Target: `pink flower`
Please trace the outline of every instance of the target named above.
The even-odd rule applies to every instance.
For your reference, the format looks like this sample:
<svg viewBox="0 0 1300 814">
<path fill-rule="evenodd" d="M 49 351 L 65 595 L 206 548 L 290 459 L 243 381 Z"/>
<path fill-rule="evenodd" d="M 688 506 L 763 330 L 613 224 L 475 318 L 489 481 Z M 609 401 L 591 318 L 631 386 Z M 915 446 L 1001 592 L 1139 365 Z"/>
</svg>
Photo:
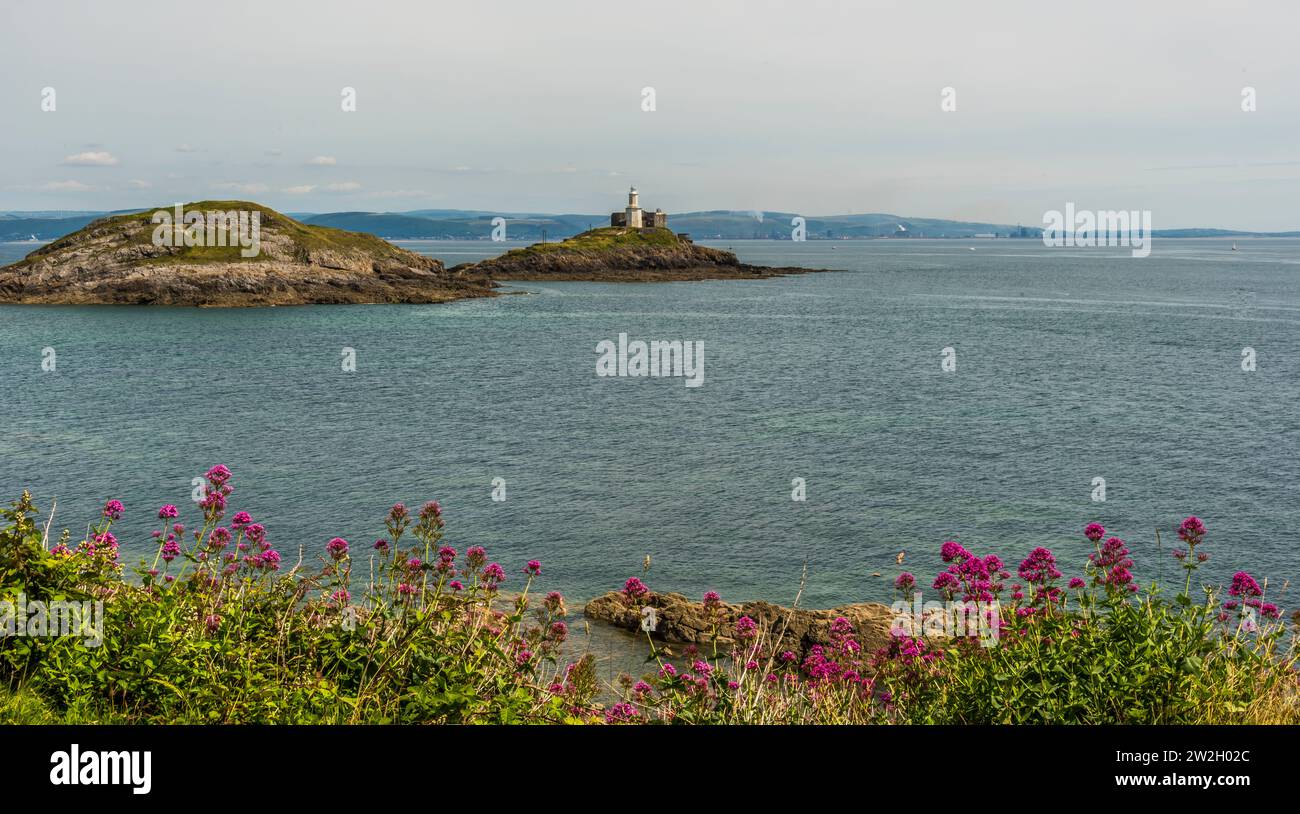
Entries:
<svg viewBox="0 0 1300 814">
<path fill-rule="evenodd" d="M 531 576 L 536 576 L 540 574 L 541 570 L 541 565 L 539 561 L 535 560 L 530 560 L 524 569 L 524 573 Z"/>
<path fill-rule="evenodd" d="M 1105 534 L 1105 528 L 1099 523 L 1094 522 L 1088 524 L 1085 528 L 1084 533 L 1086 538 L 1095 543 L 1101 539 Z"/>
<path fill-rule="evenodd" d="M 326 551 L 333 560 L 338 561 L 343 559 L 348 555 L 349 545 L 347 541 L 339 537 L 335 537 L 328 542 L 326 546 Z"/>
<path fill-rule="evenodd" d="M 1206 528 L 1203 522 L 1199 517 L 1193 516 L 1189 516 L 1183 520 L 1179 527 L 1178 532 L 1180 538 L 1189 544 L 1193 546 L 1197 544 L 1206 532 Z"/>
<path fill-rule="evenodd" d="M 178 517 L 179 513 L 177 507 L 172 504 L 164 504 L 158 511 L 158 519 L 173 519 Z"/>
<path fill-rule="evenodd" d="M 481 577 L 484 583 L 489 587 L 494 587 L 507 579 L 503 568 L 497 563 L 490 563 L 484 570 Z"/>
<path fill-rule="evenodd" d="M 124 507 L 120 500 L 112 499 L 107 501 L 103 509 L 103 516 L 111 521 L 115 521 L 119 520 L 124 510 Z"/>
<path fill-rule="evenodd" d="M 650 592 L 648 588 L 639 578 L 631 577 L 625 583 L 623 593 L 629 600 L 639 600 L 647 596 Z"/>
</svg>

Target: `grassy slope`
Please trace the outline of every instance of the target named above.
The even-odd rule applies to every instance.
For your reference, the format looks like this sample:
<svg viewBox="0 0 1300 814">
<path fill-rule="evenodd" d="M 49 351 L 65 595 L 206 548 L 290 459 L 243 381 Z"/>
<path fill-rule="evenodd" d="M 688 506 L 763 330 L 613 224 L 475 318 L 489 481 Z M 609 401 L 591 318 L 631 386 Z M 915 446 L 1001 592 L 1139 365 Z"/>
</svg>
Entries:
<svg viewBox="0 0 1300 814">
<path fill-rule="evenodd" d="M 623 248 L 670 247 L 683 243 L 670 229 L 664 228 L 644 229 L 640 230 L 615 227 L 604 227 L 587 231 L 558 243 L 538 243 L 524 248 L 514 249 L 506 253 L 503 257 L 522 257 L 532 254 L 540 254 L 563 251 L 604 251 Z"/>
<path fill-rule="evenodd" d="M 246 201 L 209 200 L 184 204 L 184 211 L 260 212 L 260 227 L 264 237 L 268 230 L 289 237 L 298 249 L 299 258 L 305 260 L 308 252 L 332 251 L 347 252 L 364 252 L 377 257 L 402 255 L 402 250 L 373 235 L 305 224 L 267 207 Z M 86 227 L 42 248 L 15 265 L 19 265 L 55 253 L 80 241 L 84 232 L 138 223 L 145 228 L 136 232 L 138 241 L 149 242 L 157 225 L 150 222 L 154 212 L 161 210 L 173 212 L 173 207 L 157 207 L 140 213 L 112 216 L 94 222 Z M 237 246 L 180 246 L 174 253 L 150 259 L 145 262 L 198 264 L 209 263 L 256 262 L 266 257 L 243 258 Z"/>
</svg>

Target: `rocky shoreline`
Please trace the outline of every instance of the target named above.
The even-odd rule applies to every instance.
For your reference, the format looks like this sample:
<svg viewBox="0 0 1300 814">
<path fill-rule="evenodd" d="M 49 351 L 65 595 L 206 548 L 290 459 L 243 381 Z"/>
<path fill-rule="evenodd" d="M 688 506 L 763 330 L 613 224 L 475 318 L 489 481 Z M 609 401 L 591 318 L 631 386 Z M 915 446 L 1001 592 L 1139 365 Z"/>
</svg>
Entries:
<svg viewBox="0 0 1300 814">
<path fill-rule="evenodd" d="M 543 243 L 512 250 L 496 258 L 454 267 L 451 271 L 471 273 L 495 280 L 530 281 L 655 282 L 719 279 L 756 279 L 815 272 L 823 270 L 792 267 L 768 267 L 740 263 L 734 253 L 697 245 L 687 237 L 675 234 L 666 228 L 641 228 L 608 227 L 590 231 L 557 243 Z"/>
<path fill-rule="evenodd" d="M 711 614 L 703 602 L 691 600 L 679 593 L 653 593 L 632 602 L 621 592 L 611 591 L 588 602 L 583 609 L 583 617 L 603 622 L 624 630 L 643 632 L 643 607 L 654 607 L 655 629 L 650 635 L 660 642 L 711 647 L 716 639 L 718 648 L 727 649 L 734 643 L 732 632 L 738 619 L 745 615 L 758 623 L 759 629 L 778 639 L 777 650 L 791 650 L 802 659 L 816 645 L 826 645 L 831 643 L 831 626 L 836 618 L 843 617 L 850 621 L 864 649 L 873 650 L 887 645 L 894 615 L 891 607 L 878 603 L 857 603 L 826 609 L 787 608 L 767 602 L 722 603 Z"/>
</svg>

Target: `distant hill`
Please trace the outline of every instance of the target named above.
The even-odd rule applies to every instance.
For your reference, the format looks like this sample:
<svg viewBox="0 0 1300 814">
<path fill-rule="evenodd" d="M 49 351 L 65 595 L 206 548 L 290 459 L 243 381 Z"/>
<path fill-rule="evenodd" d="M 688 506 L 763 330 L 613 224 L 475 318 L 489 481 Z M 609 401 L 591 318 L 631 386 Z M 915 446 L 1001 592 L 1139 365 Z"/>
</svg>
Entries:
<svg viewBox="0 0 1300 814">
<path fill-rule="evenodd" d="M 608 226 L 609 214 L 508 213 L 457 209 L 426 209 L 401 212 L 375 212 L 295 213 L 291 216 L 304 223 L 365 233 L 389 239 L 433 239 L 486 240 L 492 237 L 495 217 L 505 218 L 506 239 L 532 241 L 566 239 L 591 229 Z M 802 215 L 807 240 L 901 237 L 922 238 L 953 238 L 996 237 L 1040 239 L 1043 231 L 1040 225 L 1014 225 L 909 217 L 883 213 L 822 216 Z M 713 210 L 669 214 L 670 229 L 704 240 L 790 239 L 796 212 Z M 111 213 L 0 212 L 0 241 L 23 241 L 34 235 L 39 240 L 54 240 L 84 227 L 102 216 L 140 211 L 124 210 Z M 1264 232 L 1210 228 L 1156 229 L 1153 236 L 1168 238 L 1220 237 L 1225 238 L 1271 237 L 1300 237 L 1300 231 Z"/>
</svg>

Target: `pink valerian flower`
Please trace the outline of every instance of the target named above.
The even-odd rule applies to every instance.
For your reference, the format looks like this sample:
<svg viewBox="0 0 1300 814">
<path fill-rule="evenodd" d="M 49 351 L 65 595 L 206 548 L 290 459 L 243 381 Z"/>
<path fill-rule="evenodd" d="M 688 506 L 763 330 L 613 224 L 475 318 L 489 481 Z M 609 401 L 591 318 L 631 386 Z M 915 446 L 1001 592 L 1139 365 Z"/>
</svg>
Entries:
<svg viewBox="0 0 1300 814">
<path fill-rule="evenodd" d="M 251 523 L 244 527 L 244 533 L 248 540 L 264 549 L 270 547 L 266 540 L 266 531 L 264 526 L 258 523 Z"/>
<path fill-rule="evenodd" d="M 116 499 L 111 499 L 106 502 L 103 508 L 103 516 L 110 521 L 116 521 L 120 519 L 124 511 L 124 507 L 121 501 Z"/>
<path fill-rule="evenodd" d="M 915 589 L 916 581 L 914 575 L 909 572 L 903 572 L 895 579 L 894 586 L 897 591 L 902 594 L 906 594 L 910 593 Z"/>
<path fill-rule="evenodd" d="M 1199 517 L 1193 516 L 1189 516 L 1182 521 L 1179 527 L 1178 532 L 1179 537 L 1185 542 L 1194 547 L 1199 542 L 1206 532 L 1206 528 L 1203 522 Z"/>
<path fill-rule="evenodd" d="M 707 591 L 703 596 L 703 606 L 708 611 L 715 611 L 721 608 L 722 604 L 720 596 L 716 591 Z"/>
<path fill-rule="evenodd" d="M 487 587 L 493 588 L 500 583 L 506 581 L 506 575 L 503 568 L 497 563 L 491 563 L 485 567 L 481 575 L 481 579 Z"/>
<path fill-rule="evenodd" d="M 231 471 L 224 465 L 218 464 L 209 469 L 205 476 L 208 481 L 214 485 L 219 487 L 225 485 L 230 479 L 232 475 Z"/>
<path fill-rule="evenodd" d="M 1050 550 L 1038 546 L 1019 566 L 1018 573 L 1025 581 L 1034 587 L 1034 593 L 1031 601 L 1035 606 L 1042 600 L 1052 603 L 1059 601 L 1063 595 L 1052 583 L 1063 575 L 1056 567 L 1054 556 Z"/>
<path fill-rule="evenodd" d="M 161 551 L 161 558 L 165 561 L 169 563 L 181 554 L 181 548 L 175 540 L 169 538 L 163 545 Z"/>
<path fill-rule="evenodd" d="M 632 689 L 633 693 L 637 696 L 638 700 L 642 700 L 653 692 L 653 689 L 651 685 L 642 680 L 637 682 Z"/>
<path fill-rule="evenodd" d="M 238 531 L 243 530 L 252 523 L 251 515 L 245 511 L 240 511 L 233 516 L 230 522 L 232 528 Z"/>
<path fill-rule="evenodd" d="M 409 512 L 407 508 L 404 504 L 399 502 L 395 504 L 390 508 L 385 524 L 390 535 L 395 542 L 398 541 L 410 522 Z"/>
<path fill-rule="evenodd" d="M 758 625 L 753 619 L 746 615 L 739 618 L 735 624 L 735 633 L 737 638 L 743 640 L 753 640 L 757 635 Z"/>
<path fill-rule="evenodd" d="M 281 555 L 274 549 L 268 548 L 259 555 L 261 563 L 261 567 L 271 570 L 278 570 L 281 562 Z"/>
<path fill-rule="evenodd" d="M 330 596 L 330 602 L 338 606 L 345 606 L 350 599 L 350 592 L 345 589 L 338 589 Z"/>
<path fill-rule="evenodd" d="M 565 611 L 564 598 L 560 592 L 556 591 L 549 591 L 543 599 L 543 607 L 547 612 L 553 616 L 561 616 L 565 615 Z"/>
<path fill-rule="evenodd" d="M 1105 528 L 1100 523 L 1092 522 L 1085 527 L 1084 534 L 1086 538 L 1096 544 L 1105 534 Z"/>
<path fill-rule="evenodd" d="M 485 549 L 480 546 L 470 546 L 466 552 L 466 562 L 469 570 L 473 571 L 483 567 L 487 562 Z"/>
<path fill-rule="evenodd" d="M 522 571 L 529 576 L 536 576 L 541 574 L 541 565 L 539 561 L 535 560 L 530 560 Z"/>
<path fill-rule="evenodd" d="M 1106 586 L 1107 590 L 1125 590 L 1136 593 L 1137 587 L 1130 570 L 1134 563 L 1129 557 L 1129 550 L 1120 538 L 1113 536 L 1104 541 L 1098 552 L 1089 554 L 1089 559 L 1095 570 L 1093 584 Z"/>
<path fill-rule="evenodd" d="M 698 676 L 706 678 L 712 675 L 713 670 L 713 666 L 704 660 L 697 660 L 692 665 L 692 671 Z"/>
<path fill-rule="evenodd" d="M 416 532 L 417 536 L 432 537 L 445 525 L 440 504 L 436 501 L 429 501 L 424 504 L 419 511 Z"/>
<path fill-rule="evenodd" d="M 1085 581 L 1078 577 L 1072 577 L 1069 582 L 1069 588 L 1074 589 L 1079 589 L 1085 587 Z"/>
<path fill-rule="evenodd" d="M 1230 596 L 1251 598 L 1263 596 L 1263 592 L 1258 583 L 1247 572 L 1241 571 L 1235 574 L 1228 592 Z"/>
<path fill-rule="evenodd" d="M 550 638 L 556 643 L 562 643 L 567 639 L 569 631 L 567 624 L 562 621 L 554 621 L 550 628 Z"/>
<path fill-rule="evenodd" d="M 419 571 L 422 566 L 421 560 L 417 557 L 412 557 L 406 561 L 406 569 L 412 572 Z"/>
<path fill-rule="evenodd" d="M 349 543 L 344 539 L 340 537 L 334 537 L 326 545 L 326 550 L 331 559 L 339 561 L 347 557 L 349 549 Z"/>
<path fill-rule="evenodd" d="M 1278 606 L 1272 603 L 1262 603 L 1260 607 L 1261 614 L 1266 618 L 1275 620 L 1280 618 L 1281 612 Z"/>
<path fill-rule="evenodd" d="M 629 600 L 635 601 L 640 600 L 646 597 L 650 594 L 650 590 L 639 578 L 631 577 L 626 580 L 623 590 L 623 595 Z"/>
<path fill-rule="evenodd" d="M 454 592 L 458 592 L 462 590 L 464 586 L 459 580 L 454 580 L 448 583 L 448 587 Z"/>
<path fill-rule="evenodd" d="M 950 563 L 954 561 L 960 562 L 973 557 L 962 545 L 954 541 L 945 541 L 941 547 L 941 557 L 944 563 Z"/>
<path fill-rule="evenodd" d="M 630 722 L 638 717 L 640 713 L 633 704 L 626 702 L 621 702 L 608 709 L 605 714 L 606 722 L 611 724 L 624 723 Z"/>
<path fill-rule="evenodd" d="M 933 582 L 933 587 L 943 593 L 946 599 L 953 600 L 958 592 L 962 593 L 964 601 L 992 602 L 1003 589 L 1002 580 L 1009 576 L 1000 559 L 993 555 L 980 559 L 956 542 L 946 541 L 941 548 L 941 558 L 946 562 L 950 563 L 946 571 L 940 573 Z"/>
<path fill-rule="evenodd" d="M 411 595 L 415 593 L 416 589 L 413 585 L 406 583 L 400 583 L 397 588 L 398 593 L 401 595 Z"/>
<path fill-rule="evenodd" d="M 373 545 L 373 549 L 382 552 L 387 552 L 389 549 L 389 542 L 385 539 L 377 539 Z"/>
<path fill-rule="evenodd" d="M 158 511 L 158 518 L 164 520 L 177 518 L 179 514 L 177 507 L 172 504 L 164 504 Z"/>
<path fill-rule="evenodd" d="M 230 541 L 232 536 L 230 530 L 224 527 L 218 526 L 211 531 L 208 538 L 208 546 L 210 550 L 217 551 L 223 549 Z"/>
</svg>

